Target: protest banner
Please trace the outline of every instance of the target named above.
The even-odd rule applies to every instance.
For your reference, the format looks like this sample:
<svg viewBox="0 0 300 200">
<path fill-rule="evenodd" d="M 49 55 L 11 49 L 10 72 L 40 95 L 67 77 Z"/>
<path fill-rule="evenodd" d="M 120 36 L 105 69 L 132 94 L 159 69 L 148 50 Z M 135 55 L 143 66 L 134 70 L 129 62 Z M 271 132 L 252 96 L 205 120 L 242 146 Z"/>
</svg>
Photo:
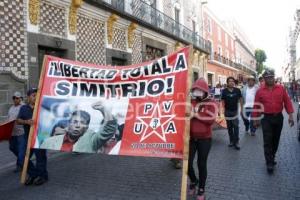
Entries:
<svg viewBox="0 0 300 200">
<path fill-rule="evenodd" d="M 70 151 L 94 153 L 102 153 L 119 155 L 182 158 L 183 154 L 183 139 L 186 123 L 186 103 L 188 95 L 187 85 L 189 46 L 169 55 L 156 60 L 130 66 L 102 66 L 77 62 L 50 56 L 45 56 L 34 113 L 34 126 L 29 138 L 30 148 L 40 148 L 64 151 Z"/>
<path fill-rule="evenodd" d="M 184 193 L 186 193 L 186 188 L 189 133 L 189 113 L 187 105 L 190 101 L 188 93 L 190 87 L 189 66 L 192 47 L 186 47 L 174 53 L 156 60 L 129 66 L 102 66 L 63 59 L 51 56 L 45 56 L 33 116 L 34 124 L 31 128 L 28 141 L 28 145 L 21 182 L 24 183 L 27 169 L 30 148 L 39 148 L 66 151 L 93 153 L 101 153 L 117 155 L 140 156 L 175 158 L 183 159 L 183 181 L 185 185 Z"/>
<path fill-rule="evenodd" d="M 14 128 L 15 120 L 10 120 L 12 121 L 3 122 L 5 123 L 0 124 L 0 141 L 9 140 L 11 138 L 13 129 Z"/>
</svg>

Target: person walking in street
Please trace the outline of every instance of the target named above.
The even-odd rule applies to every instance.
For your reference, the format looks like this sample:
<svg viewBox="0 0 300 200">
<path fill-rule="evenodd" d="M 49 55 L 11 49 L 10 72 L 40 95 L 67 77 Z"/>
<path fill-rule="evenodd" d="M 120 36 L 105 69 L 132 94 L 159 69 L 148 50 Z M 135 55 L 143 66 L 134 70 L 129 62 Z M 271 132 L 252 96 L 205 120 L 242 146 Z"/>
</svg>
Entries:
<svg viewBox="0 0 300 200">
<path fill-rule="evenodd" d="M 214 100 L 209 98 L 209 89 L 207 84 L 203 78 L 196 81 L 192 86 L 192 92 L 191 90 L 192 98 L 192 115 L 190 127 L 190 141 L 189 150 L 188 171 L 188 175 L 190 179 L 189 194 L 195 194 L 197 185 L 198 185 L 197 200 L 204 200 L 205 185 L 207 177 L 207 160 L 209 152 L 211 147 L 212 139 L 212 125 L 216 119 L 217 113 L 217 106 Z M 199 177 L 197 180 L 193 166 L 193 162 L 197 152 L 197 162 Z"/>
<path fill-rule="evenodd" d="M 224 113 L 226 120 L 229 137 L 230 142 L 228 146 L 230 147 L 234 147 L 236 150 L 240 150 L 239 141 L 239 127 L 238 110 L 238 106 L 239 102 L 242 110 L 242 106 L 243 104 L 242 99 L 241 90 L 235 87 L 235 79 L 232 77 L 228 77 L 227 80 L 227 86 L 228 87 L 223 90 L 221 99 L 223 111 L 222 109 L 221 113 Z"/>
<path fill-rule="evenodd" d="M 218 83 L 215 88 L 214 93 L 214 97 L 216 101 L 220 101 L 221 95 L 221 85 Z"/>
<path fill-rule="evenodd" d="M 243 101 L 244 105 L 243 106 L 243 110 L 241 114 L 244 122 L 245 130 L 246 134 L 248 134 L 252 136 L 255 136 L 256 129 L 253 125 L 253 120 L 251 119 L 251 115 L 253 110 L 255 95 L 259 87 L 255 84 L 255 77 L 253 76 L 249 76 L 247 80 L 247 85 L 243 88 L 242 93 Z"/>
<path fill-rule="evenodd" d="M 265 82 L 263 77 L 260 75 L 259 78 L 259 87 L 260 87 L 264 86 Z"/>
<path fill-rule="evenodd" d="M 254 124 L 256 128 L 259 124 L 258 118 L 263 114 L 261 122 L 263 134 L 264 146 L 264 152 L 267 170 L 271 175 L 274 170 L 274 166 L 277 164 L 275 160 L 276 154 L 278 147 L 280 139 L 282 129 L 283 125 L 283 116 L 282 111 L 284 107 L 289 116 L 288 121 L 290 126 L 294 126 L 293 113 L 294 111 L 292 103 L 288 96 L 286 91 L 283 86 L 276 84 L 274 77 L 275 75 L 273 70 L 267 69 L 263 74 L 265 85 L 258 90 L 255 97 L 254 110 L 252 117 L 255 119 Z"/>
<path fill-rule="evenodd" d="M 12 132 L 12 136 L 9 142 L 9 147 L 10 151 L 14 153 L 14 154 L 17 158 L 16 165 L 16 167 L 14 171 L 16 173 L 21 171 L 22 169 L 25 155 L 26 147 L 26 142 L 24 134 L 24 130 L 22 126 L 16 123 L 15 124 Z M 20 109 L 23 104 L 22 103 L 22 96 L 20 92 L 16 91 L 12 97 L 13 101 L 13 105 L 9 108 L 8 115 L 9 120 L 16 120 L 19 113 Z"/>
<path fill-rule="evenodd" d="M 30 159 L 31 158 L 34 153 L 36 159 L 36 163 L 34 166 L 34 163 L 30 160 L 29 161 L 28 172 L 27 170 L 28 175 L 25 182 L 25 185 L 39 185 L 43 184 L 48 181 L 47 162 L 47 157 L 46 150 L 44 149 L 31 149 L 30 155 Z M 33 124 L 32 115 L 33 117 L 33 111 L 35 103 L 37 90 L 36 88 L 32 88 L 27 91 L 28 102 L 27 104 L 22 106 L 19 113 L 18 117 L 17 122 L 18 123 L 23 125 L 26 139 L 27 142 L 28 140 L 30 128 Z M 27 147 L 27 143 L 26 141 L 26 145 Z M 25 151 L 24 154 L 25 156 Z"/>
</svg>

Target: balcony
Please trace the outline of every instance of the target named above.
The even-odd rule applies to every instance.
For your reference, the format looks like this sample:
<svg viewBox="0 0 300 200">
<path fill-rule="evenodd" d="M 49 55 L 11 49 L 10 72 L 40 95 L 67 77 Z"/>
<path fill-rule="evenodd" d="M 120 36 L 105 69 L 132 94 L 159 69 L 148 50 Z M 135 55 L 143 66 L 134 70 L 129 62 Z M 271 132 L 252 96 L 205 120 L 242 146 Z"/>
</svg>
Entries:
<svg viewBox="0 0 300 200">
<path fill-rule="evenodd" d="M 214 52 L 213 57 L 212 55 L 211 60 L 219 62 L 226 65 L 234 68 L 240 70 L 250 73 L 256 73 L 256 71 L 252 69 L 252 68 L 248 66 L 244 63 L 237 63 L 223 56 L 216 52 Z"/>
<path fill-rule="evenodd" d="M 208 53 L 210 52 L 210 43 L 199 35 L 183 25 L 163 13 L 145 2 L 144 0 L 86 0 L 86 2 L 95 6 L 100 7 L 104 9 L 117 14 L 127 19 L 135 22 L 148 28 L 152 29 L 163 34 L 171 37 L 181 42 L 189 44 L 193 44 L 194 47 Z"/>
<path fill-rule="evenodd" d="M 237 64 L 231 60 L 221 55 L 216 52 L 214 52 L 213 60 L 217 61 L 223 64 L 236 68 L 238 68 Z"/>
</svg>

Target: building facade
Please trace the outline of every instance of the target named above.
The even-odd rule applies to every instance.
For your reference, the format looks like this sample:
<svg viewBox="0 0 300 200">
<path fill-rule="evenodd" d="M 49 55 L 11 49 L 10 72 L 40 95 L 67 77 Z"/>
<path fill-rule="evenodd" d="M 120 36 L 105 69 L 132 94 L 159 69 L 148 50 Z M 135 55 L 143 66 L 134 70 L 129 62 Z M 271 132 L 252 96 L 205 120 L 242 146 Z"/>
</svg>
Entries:
<svg viewBox="0 0 300 200">
<path fill-rule="evenodd" d="M 194 0 L 189 4 L 185 4 L 183 0 L 167 0 L 163 1 L 149 0 L 55 0 L 1 0 L 0 5 L 0 33 L 1 37 L 0 60 L 0 121 L 5 119 L 14 91 L 21 91 L 24 95 L 27 87 L 34 87 L 38 85 L 44 55 L 50 55 L 94 64 L 123 66 L 142 62 L 166 55 L 183 46 L 192 44 L 194 48 L 193 57 L 193 65 L 194 79 L 203 75 L 205 70 L 210 47 L 208 42 L 199 35 L 199 24 L 201 20 L 196 14 L 196 8 L 200 6 L 198 1 Z"/>
<path fill-rule="evenodd" d="M 289 77 L 289 82 L 296 80 L 296 81 L 300 81 L 300 9 L 297 9 L 294 15 L 292 26 L 289 33 L 289 46 L 288 50 L 289 56 L 289 61 L 288 66 L 290 73 L 288 77 Z"/>
<path fill-rule="evenodd" d="M 250 43 L 246 38 L 245 34 L 241 34 L 241 30 L 236 23 L 230 22 L 224 22 L 218 19 L 215 15 L 210 9 L 205 6 L 203 10 L 203 37 L 211 43 L 210 55 L 207 66 L 207 73 L 206 77 L 210 85 L 214 86 L 219 83 L 225 85 L 227 77 L 231 76 L 237 79 L 242 82 L 245 76 L 252 74 L 256 74 L 255 65 L 254 49 Z"/>
<path fill-rule="evenodd" d="M 236 62 L 238 69 L 239 67 L 238 80 L 241 81 L 245 81 L 245 77 L 249 75 L 256 75 L 256 65 L 255 54 L 255 49 L 247 35 L 244 32 L 237 22 L 233 21 L 227 21 L 226 24 L 231 30 L 232 31 L 235 38 L 235 64 Z"/>
</svg>

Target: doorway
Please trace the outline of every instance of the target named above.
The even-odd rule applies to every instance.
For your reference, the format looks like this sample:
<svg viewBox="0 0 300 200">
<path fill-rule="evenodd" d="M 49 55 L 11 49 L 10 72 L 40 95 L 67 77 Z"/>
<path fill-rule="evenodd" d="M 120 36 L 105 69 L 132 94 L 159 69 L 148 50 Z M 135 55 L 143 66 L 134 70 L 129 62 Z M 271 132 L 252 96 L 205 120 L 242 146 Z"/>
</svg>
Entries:
<svg viewBox="0 0 300 200">
<path fill-rule="evenodd" d="M 61 58 L 65 58 L 66 56 L 67 51 L 62 49 L 58 49 L 44 46 L 38 46 L 38 58 L 39 72 L 39 76 L 42 70 L 42 68 L 44 57 L 45 55 L 49 55 Z"/>
<path fill-rule="evenodd" d="M 207 75 L 207 81 L 209 86 L 213 86 L 213 74 L 209 73 Z"/>
<path fill-rule="evenodd" d="M 125 59 L 118 58 L 114 57 L 112 57 L 112 66 L 125 66 L 127 64 L 127 60 Z"/>
</svg>

